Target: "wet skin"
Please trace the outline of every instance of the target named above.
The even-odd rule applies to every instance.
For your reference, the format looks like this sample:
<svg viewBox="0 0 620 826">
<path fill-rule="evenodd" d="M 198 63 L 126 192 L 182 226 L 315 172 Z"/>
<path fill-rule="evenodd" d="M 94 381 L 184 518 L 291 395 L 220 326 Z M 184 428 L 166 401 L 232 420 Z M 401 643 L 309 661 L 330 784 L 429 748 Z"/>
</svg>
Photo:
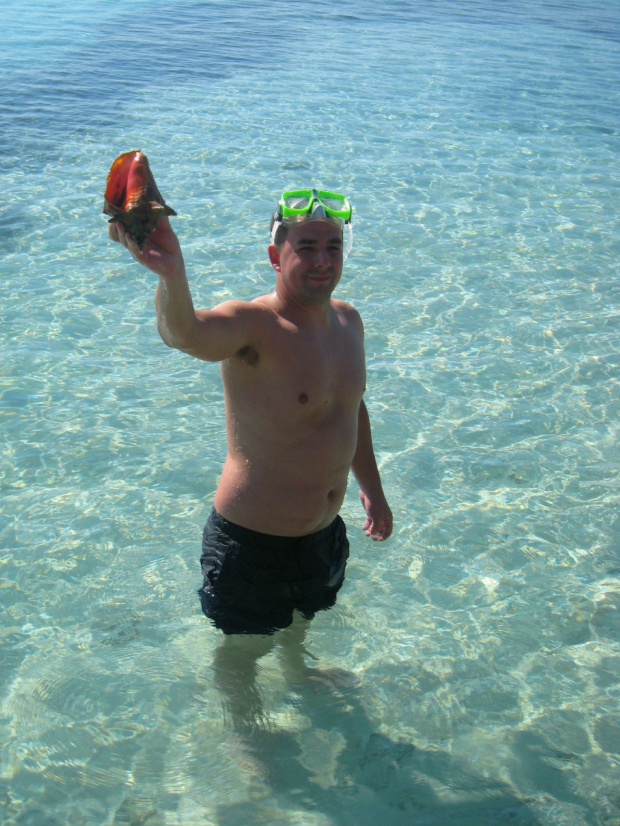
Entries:
<svg viewBox="0 0 620 826">
<path fill-rule="evenodd" d="M 214 501 L 216 509 L 229 521 L 271 535 L 300 536 L 330 525 L 341 507 L 351 469 L 360 485 L 360 500 L 367 516 L 362 530 L 375 540 L 386 540 L 392 532 L 392 515 L 384 495 L 373 449 L 368 414 L 363 399 L 366 378 L 362 319 L 351 305 L 331 298 L 343 271 L 342 235 L 331 223 L 315 222 L 291 226 L 284 245 L 269 247 L 269 257 L 276 276 L 275 290 L 250 302 L 228 301 L 209 310 L 194 310 L 179 243 L 166 217 L 162 219 L 140 252 L 120 223 L 109 224 L 109 237 L 127 247 L 136 260 L 160 275 L 155 297 L 159 331 L 165 343 L 206 361 L 220 361 L 225 394 L 228 452 Z M 213 661 L 215 680 L 236 731 L 248 733 L 263 722 L 262 702 L 255 683 L 258 659 L 273 648 L 276 638 L 253 635 L 224 636 Z M 303 642 L 307 622 L 296 613 L 294 625 L 276 635 L 282 647 L 285 672 L 303 679 L 308 672 L 303 663 Z"/>
<path fill-rule="evenodd" d="M 321 221 L 292 225 L 282 247 L 269 246 L 269 257 L 276 276 L 275 290 L 250 302 L 230 300 L 209 310 L 194 310 L 180 247 L 167 219 L 162 220 L 140 253 L 120 224 L 109 224 L 111 237 L 128 247 L 136 259 L 160 275 L 156 296 L 158 328 L 166 344 L 208 361 L 220 361 L 225 392 L 228 451 L 215 498 L 215 508 L 226 518 L 247 528 L 276 535 L 295 536 L 311 533 L 329 525 L 341 507 L 351 469 L 360 485 L 360 498 L 366 514 L 364 531 L 375 540 L 387 539 L 392 529 L 392 515 L 384 496 L 372 446 L 368 416 L 363 399 L 365 372 L 362 322 L 354 307 L 331 296 L 342 275 L 342 236 L 335 225 Z"/>
</svg>

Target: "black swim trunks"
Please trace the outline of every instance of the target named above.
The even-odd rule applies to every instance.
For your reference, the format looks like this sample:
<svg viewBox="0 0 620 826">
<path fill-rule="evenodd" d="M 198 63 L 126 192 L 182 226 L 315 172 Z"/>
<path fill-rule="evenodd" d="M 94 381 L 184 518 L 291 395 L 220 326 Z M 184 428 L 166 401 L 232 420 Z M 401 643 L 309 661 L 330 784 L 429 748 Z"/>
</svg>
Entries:
<svg viewBox="0 0 620 826">
<path fill-rule="evenodd" d="M 311 619 L 316 612 L 333 606 L 344 579 L 349 550 L 345 524 L 339 515 L 327 528 L 309 535 L 298 537 L 273 536 L 244 528 L 228 521 L 213 509 L 204 529 L 201 562 L 204 584 L 199 593 L 204 613 L 226 634 L 270 634 L 291 624 L 295 608 L 307 619 Z"/>
</svg>

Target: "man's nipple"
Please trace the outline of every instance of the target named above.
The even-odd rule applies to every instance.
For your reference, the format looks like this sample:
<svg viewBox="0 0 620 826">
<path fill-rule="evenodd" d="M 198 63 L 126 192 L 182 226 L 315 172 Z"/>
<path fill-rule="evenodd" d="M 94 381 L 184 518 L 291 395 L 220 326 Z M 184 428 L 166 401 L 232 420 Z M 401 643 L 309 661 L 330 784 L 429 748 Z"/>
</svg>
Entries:
<svg viewBox="0 0 620 826">
<path fill-rule="evenodd" d="M 307 394 L 303 393 L 301 393 L 298 398 L 299 398 L 299 402 L 302 404 L 306 404 L 308 402 L 308 398 Z"/>
</svg>

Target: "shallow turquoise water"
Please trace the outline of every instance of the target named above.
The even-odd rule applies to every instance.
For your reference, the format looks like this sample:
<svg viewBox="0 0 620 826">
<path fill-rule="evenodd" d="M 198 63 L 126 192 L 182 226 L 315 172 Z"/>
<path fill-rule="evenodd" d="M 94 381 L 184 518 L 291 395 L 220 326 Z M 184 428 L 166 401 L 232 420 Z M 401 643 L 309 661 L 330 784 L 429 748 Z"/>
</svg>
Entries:
<svg viewBox="0 0 620 826">
<path fill-rule="evenodd" d="M 619 252 L 620 9 L 617 2 L 370 2 L 176 3 L 131 0 L 122 4 L 13 3 L 0 12 L 6 53 L 0 68 L 1 275 L 2 423 L 0 734 L 0 822 L 10 824 L 377 824 L 619 824 L 620 780 Z M 314 183 L 346 192 L 355 206 L 355 241 L 338 294 L 356 305 L 365 319 L 369 373 L 367 400 L 384 481 L 396 518 L 395 536 L 385 546 L 366 542 L 354 483 L 343 508 L 353 548 L 347 580 L 336 608 L 316 618 L 307 644 L 320 668 L 339 667 L 357 675 L 355 685 L 290 689 L 273 655 L 263 660 L 259 680 L 270 725 L 257 746 L 263 774 L 229 733 L 210 663 L 219 638 L 198 610 L 199 541 L 225 450 L 219 369 L 166 349 L 156 334 L 152 308 L 153 278 L 108 242 L 101 210 L 104 179 L 116 153 L 139 146 L 147 153 L 163 193 L 174 208 L 197 305 L 269 291 L 268 219 L 282 188 Z"/>
</svg>

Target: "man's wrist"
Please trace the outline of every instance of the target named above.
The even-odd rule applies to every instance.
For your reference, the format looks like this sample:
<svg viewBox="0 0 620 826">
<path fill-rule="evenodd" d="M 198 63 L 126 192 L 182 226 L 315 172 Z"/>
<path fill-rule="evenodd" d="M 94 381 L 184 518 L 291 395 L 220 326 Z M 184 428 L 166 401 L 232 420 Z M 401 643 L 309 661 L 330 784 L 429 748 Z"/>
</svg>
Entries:
<svg viewBox="0 0 620 826">
<path fill-rule="evenodd" d="M 163 279 L 165 282 L 169 282 L 183 280 L 187 280 L 186 269 L 183 262 L 180 266 L 173 271 L 169 272 L 158 272 L 159 277 Z"/>
</svg>

